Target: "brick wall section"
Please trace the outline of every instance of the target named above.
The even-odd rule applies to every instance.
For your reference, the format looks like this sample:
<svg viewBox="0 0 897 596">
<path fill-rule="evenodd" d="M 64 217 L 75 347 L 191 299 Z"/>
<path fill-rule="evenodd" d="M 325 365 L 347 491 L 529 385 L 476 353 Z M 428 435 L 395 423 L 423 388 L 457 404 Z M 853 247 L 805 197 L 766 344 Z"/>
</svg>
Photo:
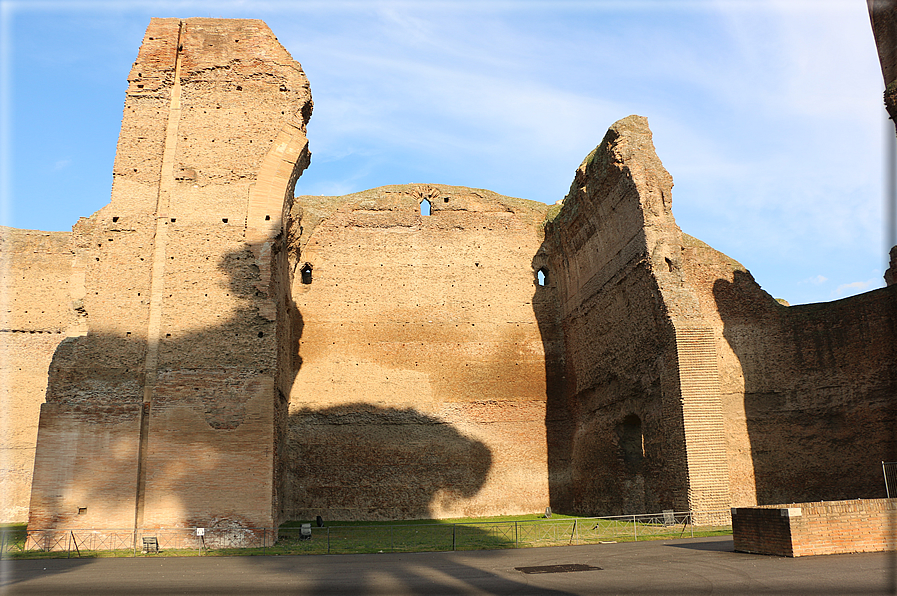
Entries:
<svg viewBox="0 0 897 596">
<path fill-rule="evenodd" d="M 542 335 L 542 321 L 556 312 L 543 307 L 551 289 L 537 286 L 533 256 L 542 242 L 541 225 L 549 206 L 482 190 L 442 185 L 387 186 L 343 197 L 297 197 L 293 206 L 293 268 L 311 266 L 310 284 L 294 277 L 295 327 L 302 326 L 294 356 L 297 366 L 290 402 L 286 516 L 296 519 L 396 519 L 514 514 L 543 510 L 548 504 L 545 420 L 547 393 L 546 358 L 551 358 L 552 340 Z M 431 215 L 421 215 L 421 201 L 431 202 Z"/>
<path fill-rule="evenodd" d="M 796 557 L 800 556 L 897 550 L 897 499 L 858 499 L 846 501 L 820 502 L 732 509 L 734 543 L 736 551 Z"/>
<path fill-rule="evenodd" d="M 71 234 L 64 232 L 44 232 L 0 227 L 0 322 L 0 360 L 4 369 L 0 381 L 0 522 L 22 522 L 27 520 L 40 407 L 44 399 L 47 383 L 47 372 L 54 352 L 75 319 L 69 292 L 72 262 Z"/>
<path fill-rule="evenodd" d="M 766 293 L 742 265 L 694 238 L 685 237 L 682 252 L 683 269 L 700 302 L 705 321 L 713 331 L 716 342 L 732 506 L 885 497 L 879 461 L 893 461 L 897 451 L 893 430 L 897 417 L 893 404 L 897 389 L 897 288 L 891 286 L 829 303 L 783 306 Z"/>
<path fill-rule="evenodd" d="M 682 400 L 682 405 L 689 478 L 689 504 L 692 511 L 714 511 L 728 508 L 730 501 L 729 482 L 720 383 L 714 334 L 709 327 L 676 327 L 676 339 Z"/>
<path fill-rule="evenodd" d="M 715 344 L 696 295 L 684 275 L 681 259 L 682 236 L 671 211 L 672 179 L 656 155 L 646 119 L 632 115 L 612 125 L 601 144 L 581 163 L 558 215 L 546 227 L 545 253 L 557 288 L 564 339 L 566 376 L 565 395 L 549 413 L 549 444 L 554 476 L 552 505 L 582 514 L 618 514 L 669 509 L 716 509 L 729 507 L 727 472 Z M 630 445 L 629 435 L 641 433 L 641 445 Z"/>
<path fill-rule="evenodd" d="M 29 526 L 39 529 L 57 527 L 106 528 L 191 526 L 268 528 L 277 523 L 279 494 L 275 482 L 279 369 L 276 362 L 281 349 L 275 321 L 278 292 L 288 292 L 280 241 L 283 210 L 292 198 L 294 182 L 308 163 L 305 123 L 312 110 L 306 75 L 261 20 L 152 19 L 129 77 L 110 204 L 75 226 L 72 294 L 76 299 L 76 330 L 55 352 L 40 422 Z"/>
</svg>

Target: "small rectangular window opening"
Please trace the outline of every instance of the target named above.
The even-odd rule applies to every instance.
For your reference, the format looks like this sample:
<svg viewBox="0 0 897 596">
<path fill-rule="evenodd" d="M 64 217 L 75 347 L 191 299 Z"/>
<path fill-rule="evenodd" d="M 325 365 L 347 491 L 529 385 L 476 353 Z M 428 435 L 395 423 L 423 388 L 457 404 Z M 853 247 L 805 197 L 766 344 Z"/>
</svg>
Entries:
<svg viewBox="0 0 897 596">
<path fill-rule="evenodd" d="M 79 507 L 78 510 L 78 515 L 85 515 L 87 511 L 87 507 Z"/>
<path fill-rule="evenodd" d="M 301 283 L 307 285 L 312 283 L 312 268 L 310 264 L 306 263 L 300 270 L 301 274 Z"/>
</svg>

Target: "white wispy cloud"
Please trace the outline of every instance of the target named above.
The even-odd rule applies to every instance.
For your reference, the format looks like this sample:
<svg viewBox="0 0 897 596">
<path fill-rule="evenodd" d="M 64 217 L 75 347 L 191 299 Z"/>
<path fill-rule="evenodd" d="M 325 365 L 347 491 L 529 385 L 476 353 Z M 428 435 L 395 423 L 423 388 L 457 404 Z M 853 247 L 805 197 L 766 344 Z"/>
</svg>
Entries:
<svg viewBox="0 0 897 596">
<path fill-rule="evenodd" d="M 874 277 L 864 281 L 857 281 L 839 285 L 831 294 L 831 298 L 840 298 L 864 292 L 884 285 L 883 280 L 879 277 Z"/>
<path fill-rule="evenodd" d="M 829 279 L 822 275 L 817 275 L 812 277 L 800 281 L 799 284 L 808 284 L 819 285 L 825 283 Z"/>
</svg>

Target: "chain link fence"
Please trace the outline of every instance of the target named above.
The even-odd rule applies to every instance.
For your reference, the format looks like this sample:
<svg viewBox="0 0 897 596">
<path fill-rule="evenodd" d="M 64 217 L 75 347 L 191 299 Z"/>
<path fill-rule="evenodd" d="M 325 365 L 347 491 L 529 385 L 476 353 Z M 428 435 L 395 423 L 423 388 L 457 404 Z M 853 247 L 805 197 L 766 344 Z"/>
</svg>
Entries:
<svg viewBox="0 0 897 596">
<path fill-rule="evenodd" d="M 731 533 L 731 510 L 720 511 L 690 512 L 665 511 L 659 514 L 458 523 L 422 523 L 363 525 L 339 525 L 339 521 L 327 526 L 283 527 L 279 529 L 207 528 L 200 532 L 193 528 L 171 528 L 134 530 L 103 530 L 71 529 L 0 531 L 0 556 L 61 556 L 96 556 L 151 556 L 157 553 L 189 555 L 238 553 L 253 549 L 260 554 L 332 554 L 503 549 L 678 538 Z"/>
</svg>

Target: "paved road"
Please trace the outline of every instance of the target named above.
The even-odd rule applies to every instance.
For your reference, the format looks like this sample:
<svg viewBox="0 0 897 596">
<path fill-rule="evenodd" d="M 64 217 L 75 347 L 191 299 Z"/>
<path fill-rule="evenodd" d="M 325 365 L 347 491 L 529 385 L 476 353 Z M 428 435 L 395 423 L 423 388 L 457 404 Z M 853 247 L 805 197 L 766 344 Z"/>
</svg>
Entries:
<svg viewBox="0 0 897 596">
<path fill-rule="evenodd" d="M 399 596 L 407 594 L 546 595 L 639 594 L 741 594 L 812 595 L 889 594 L 893 579 L 895 552 L 807 557 L 794 559 L 735 553 L 730 537 L 512 550 L 438 553 L 310 556 L 28 560 L 3 562 L 0 594 L 166 595 L 171 594 L 278 594 L 319 595 L 346 594 Z M 515 567 L 578 564 L 597 566 L 600 570 L 558 573 L 524 574 Z"/>
</svg>

